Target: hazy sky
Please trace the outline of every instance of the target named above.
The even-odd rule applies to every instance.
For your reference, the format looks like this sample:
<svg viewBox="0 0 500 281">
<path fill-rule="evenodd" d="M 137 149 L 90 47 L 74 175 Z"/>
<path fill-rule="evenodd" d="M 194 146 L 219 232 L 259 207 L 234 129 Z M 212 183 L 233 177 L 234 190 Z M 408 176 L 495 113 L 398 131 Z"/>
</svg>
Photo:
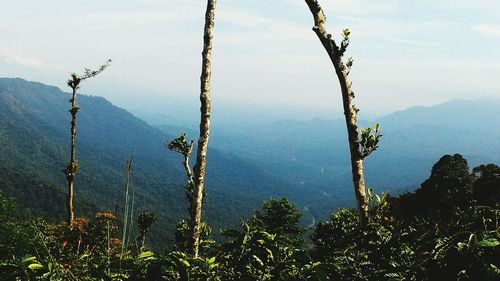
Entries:
<svg viewBox="0 0 500 281">
<path fill-rule="evenodd" d="M 88 0 L 84 1 L 32 0 L 0 0 L 0 76 L 25 78 L 59 86 L 66 90 L 65 82 L 71 72 L 79 72 L 85 67 L 96 67 L 108 58 L 113 59 L 112 66 L 98 77 L 85 83 L 81 92 L 103 96 L 122 106 L 138 108 L 152 100 L 159 106 L 172 100 L 198 105 L 203 23 L 206 0 Z M 329 32 L 338 38 L 342 29 L 348 27 L 351 31 L 351 45 L 347 55 L 355 58 L 351 75 L 358 105 L 365 114 L 380 114 L 416 105 L 430 105 L 454 98 L 500 97 L 500 0 L 430 0 L 410 1 L 388 0 L 323 0 Z M 326 53 L 312 30 L 312 18 L 304 0 L 219 0 L 217 5 L 213 65 L 213 90 L 214 106 L 245 105 L 270 109 L 291 108 L 304 111 L 333 112 L 339 109 L 341 100 L 337 81 Z"/>
</svg>

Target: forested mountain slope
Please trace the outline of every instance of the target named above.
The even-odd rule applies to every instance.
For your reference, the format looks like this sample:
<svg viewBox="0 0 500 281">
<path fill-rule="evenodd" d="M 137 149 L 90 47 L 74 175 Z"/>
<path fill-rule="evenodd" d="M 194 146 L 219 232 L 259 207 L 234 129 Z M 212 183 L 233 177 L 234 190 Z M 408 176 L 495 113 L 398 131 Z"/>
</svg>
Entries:
<svg viewBox="0 0 500 281">
<path fill-rule="evenodd" d="M 100 97 L 81 95 L 77 98 L 80 109 L 77 124 L 77 157 L 81 167 L 76 179 L 76 215 L 91 215 L 97 211 L 114 210 L 115 204 L 119 204 L 119 214 L 123 207 L 125 161 L 134 153 L 132 182 L 137 188 L 135 210 L 147 209 L 156 211 L 160 216 L 160 221 L 153 234 L 157 241 L 172 242 L 175 223 L 187 215 L 183 186 L 185 179 L 180 156 L 165 149 L 163 142 L 174 137 L 151 127 L 131 114 Z M 66 181 L 62 170 L 69 159 L 69 95 L 54 87 L 19 79 L 1 78 L 0 83 L 0 188 L 9 194 L 16 196 L 24 213 L 40 215 L 59 220 L 65 216 L 64 201 Z M 291 188 L 288 184 L 260 168 L 227 153 L 211 149 L 208 160 L 206 219 L 216 229 L 238 224 L 241 216 L 246 215 L 258 207 L 261 201 L 271 196 L 275 197 L 294 193 L 289 197 L 300 199 L 302 205 L 315 196 L 308 192 Z"/>
</svg>

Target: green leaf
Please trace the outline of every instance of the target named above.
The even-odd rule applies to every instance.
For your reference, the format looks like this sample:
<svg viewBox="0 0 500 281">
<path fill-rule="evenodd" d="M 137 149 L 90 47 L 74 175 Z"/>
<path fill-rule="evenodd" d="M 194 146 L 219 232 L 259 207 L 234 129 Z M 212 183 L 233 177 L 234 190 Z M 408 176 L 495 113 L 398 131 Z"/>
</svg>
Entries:
<svg viewBox="0 0 500 281">
<path fill-rule="evenodd" d="M 36 259 L 36 257 L 32 256 L 28 256 L 30 257 L 23 258 L 22 262 L 25 263 L 29 262 L 37 260 Z"/>
<path fill-rule="evenodd" d="M 86 253 L 82 255 L 79 257 L 79 261 L 80 260 L 84 259 L 90 256 L 88 253 Z"/>
<path fill-rule="evenodd" d="M 29 265 L 28 264 L 28 268 L 31 270 L 35 270 L 42 269 L 45 267 L 42 264 L 38 263 L 33 263 Z"/>
<path fill-rule="evenodd" d="M 138 255 L 138 259 L 144 259 L 154 257 L 154 253 L 151 251 L 144 251 L 146 252 L 142 252 Z"/>
<path fill-rule="evenodd" d="M 273 253 L 270 249 L 266 248 L 265 249 L 268 253 L 268 255 L 272 261 L 274 258 Z"/>
<path fill-rule="evenodd" d="M 262 266 L 264 266 L 264 264 L 262 260 L 258 257 L 256 255 L 252 255 L 253 258 Z"/>
<path fill-rule="evenodd" d="M 190 267 L 190 263 L 186 260 L 184 259 L 180 259 L 180 261 L 184 266 L 189 267 Z"/>
<path fill-rule="evenodd" d="M 482 247 L 495 247 L 499 245 L 500 245 L 500 241 L 499 241 L 495 238 L 489 238 L 478 242 L 477 245 L 477 246 Z"/>
<path fill-rule="evenodd" d="M 129 276 L 125 274 L 119 273 L 113 273 L 109 276 L 113 279 L 120 280 L 124 280 L 128 279 Z"/>
<path fill-rule="evenodd" d="M 343 29 L 342 33 L 345 39 L 346 39 L 348 38 L 350 34 L 350 30 L 346 28 L 347 29 Z"/>
<path fill-rule="evenodd" d="M 353 61 L 352 57 L 349 57 L 346 63 L 346 65 L 349 69 L 350 68 L 353 66 Z"/>
<path fill-rule="evenodd" d="M 490 264 L 490 269 L 494 272 L 498 274 L 500 274 L 500 269 L 496 266 L 494 264 Z"/>
</svg>

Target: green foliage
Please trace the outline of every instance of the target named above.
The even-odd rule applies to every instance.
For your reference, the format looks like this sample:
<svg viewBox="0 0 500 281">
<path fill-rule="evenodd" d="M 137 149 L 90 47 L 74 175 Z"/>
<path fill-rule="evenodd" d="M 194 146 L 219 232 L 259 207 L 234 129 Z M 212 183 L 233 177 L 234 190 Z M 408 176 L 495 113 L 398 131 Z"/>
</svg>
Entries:
<svg viewBox="0 0 500 281">
<path fill-rule="evenodd" d="M 468 163 L 460 154 L 452 155 L 445 155 L 433 166 L 430 177 L 422 183 L 420 188 L 413 193 L 408 193 L 395 202 L 393 202 L 393 208 L 395 215 L 399 218 L 417 216 L 430 216 L 439 223 L 442 220 L 448 221 L 453 214 L 461 208 L 472 205 L 473 198 L 473 177 L 469 172 Z"/>
<path fill-rule="evenodd" d="M 347 29 L 343 29 L 342 32 L 343 40 L 348 40 L 350 35 L 350 30 L 346 28 Z"/>
<path fill-rule="evenodd" d="M 370 155 L 373 151 L 377 150 L 380 139 L 382 136 L 380 132 L 379 124 L 377 122 L 373 127 L 363 128 L 359 128 L 360 134 L 360 138 L 358 141 L 360 146 L 360 150 L 359 152 L 361 156 L 361 158 L 365 158 Z"/>
<path fill-rule="evenodd" d="M 220 270 L 224 280 L 318 280 L 322 273 L 321 263 L 313 263 L 307 251 L 303 246 L 303 236 L 304 230 L 300 226 L 301 213 L 286 198 L 278 199 L 271 199 L 264 202 L 261 210 L 256 211 L 252 217 L 242 224 L 242 230 L 223 230 L 225 240 L 220 247 L 219 253 L 221 262 Z"/>
<path fill-rule="evenodd" d="M 181 154 L 185 157 L 189 157 L 191 153 L 193 146 L 193 142 L 192 140 L 188 141 L 186 137 L 186 133 L 182 132 L 181 132 L 178 137 L 174 139 L 169 141 L 166 145 L 168 149 L 177 152 Z"/>
<path fill-rule="evenodd" d="M 346 66 L 349 70 L 353 65 L 353 58 L 351 57 L 349 57 L 346 63 Z"/>
<path fill-rule="evenodd" d="M 338 51 L 340 56 L 338 57 L 342 57 L 345 52 L 346 52 L 347 48 L 349 45 L 350 41 L 349 37 L 351 33 L 349 29 L 348 30 L 347 28 L 342 30 L 342 37 L 341 45 Z"/>
<path fill-rule="evenodd" d="M 344 210 L 336 211 L 329 222 L 318 224 L 313 233 L 313 253 L 327 268 L 326 274 L 333 280 L 496 280 L 500 275 L 495 273 L 500 255 L 500 245 L 498 238 L 498 225 L 494 219 L 498 210 L 481 207 L 473 207 L 466 211 L 455 214 L 455 217 L 439 226 L 435 225 L 432 217 L 394 220 L 386 207 L 388 203 L 385 196 L 381 196 L 370 203 L 370 214 L 372 221 L 369 229 L 359 229 L 356 223 L 356 216 Z M 460 224 L 454 221 L 460 217 Z M 480 222 L 486 222 L 482 227 Z"/>
<path fill-rule="evenodd" d="M 107 61 L 96 70 L 92 70 L 88 68 L 83 69 L 85 70 L 83 75 L 79 75 L 75 73 L 70 74 L 71 78 L 67 81 L 67 85 L 73 89 L 78 89 L 81 82 L 90 78 L 94 77 L 104 71 L 110 64 L 112 60 L 108 59 Z"/>
<path fill-rule="evenodd" d="M 334 280 L 497 280 L 500 276 L 498 269 L 500 257 L 500 247 L 498 218 L 499 210 L 489 207 L 485 207 L 467 199 L 473 191 L 476 182 L 482 177 L 478 174 L 473 186 L 466 162 L 460 155 L 442 157 L 434 167 L 430 178 L 422 184 L 422 189 L 433 190 L 432 196 L 421 196 L 419 190 L 415 193 L 392 198 L 385 194 L 378 196 L 369 191 L 369 210 L 371 221 L 368 229 L 359 229 L 356 214 L 351 210 L 342 209 L 332 214 L 330 221 L 317 224 L 311 238 L 314 246 L 312 250 L 313 257 L 326 267 L 325 275 Z M 453 209 L 445 214 L 441 206 L 436 206 L 435 202 Z M 491 177 L 494 166 L 490 166 L 487 178 L 491 180 L 496 177 Z M 475 171 L 486 170 L 484 166 Z"/>
<path fill-rule="evenodd" d="M 452 276 L 459 280 L 496 280 L 500 277 L 500 273 L 495 271 L 494 268 L 498 267 L 500 258 L 500 237 L 498 219 L 500 210 L 487 207 L 483 207 L 471 206 L 470 208 L 456 213 L 452 221 L 460 221 L 460 225 L 454 222 L 449 226 L 441 227 L 442 232 L 442 236 L 438 238 L 434 251 L 434 257 L 436 266 L 436 270 L 433 274 L 433 278 L 447 278 L 447 276 Z"/>
<path fill-rule="evenodd" d="M 337 253 L 341 252 L 342 248 L 358 240 L 361 234 L 358 229 L 359 223 L 359 218 L 357 212 L 352 209 L 341 209 L 331 214 L 329 222 L 319 222 L 315 227 L 311 235 L 311 240 L 314 246 L 312 252 L 315 258 L 321 260 Z"/>
<path fill-rule="evenodd" d="M 429 197 L 433 196 L 439 200 L 435 202 L 445 208 L 449 206 L 451 203 L 459 205 L 465 205 L 471 200 L 472 190 L 472 178 L 469 172 L 469 168 L 466 160 L 459 154 L 452 155 L 445 155 L 433 166 L 430 177 L 421 185 L 421 189 L 416 192 L 423 192 L 425 196 Z"/>
<path fill-rule="evenodd" d="M 148 233 L 150 229 L 153 224 L 158 218 L 157 214 L 153 212 L 143 211 L 141 212 L 140 212 L 138 217 L 137 220 L 137 224 L 139 231 L 140 237 L 139 235 L 138 239 L 140 243 L 140 246 L 144 246 L 146 234 Z"/>
<path fill-rule="evenodd" d="M 321 262 L 313 263 L 305 249 L 295 246 L 285 239 L 285 240 L 279 238 L 284 234 L 272 234 L 256 228 L 249 224 L 243 223 L 241 231 L 237 230 L 227 230 L 222 233 L 227 240 L 221 245 L 221 273 L 224 280 L 310 280 L 321 280 L 316 278 L 322 275 Z"/>
<path fill-rule="evenodd" d="M 302 237 L 305 231 L 300 225 L 300 220 L 302 215 L 298 209 L 286 198 L 282 198 L 278 200 L 273 198 L 264 202 L 262 206 L 262 210 L 257 210 L 253 216 L 249 219 L 248 224 L 253 228 L 264 231 L 271 234 L 278 235 L 279 238 L 296 247 L 300 247 L 303 243 L 303 239 Z"/>
<path fill-rule="evenodd" d="M 10 247 L 2 240 L 0 253 L 7 253 L 0 259 L 0 273 L 10 279 L 41 280 L 259 280 L 484 280 L 497 280 L 500 276 L 500 245 L 499 222 L 500 210 L 448 197 L 444 198 L 460 205 L 448 216 L 440 216 L 436 221 L 436 213 L 430 212 L 402 216 L 401 209 L 395 208 L 405 202 L 406 197 L 391 197 L 387 194 L 378 195 L 368 190 L 370 225 L 365 229 L 359 228 L 357 212 L 352 209 L 340 209 L 332 214 L 328 221 L 319 223 L 313 228 L 311 236 L 312 248 L 304 247 L 302 237 L 304 230 L 299 226 L 300 212 L 286 199 L 272 199 L 263 203 L 262 209 L 257 211 L 237 229 L 223 231 L 224 241 L 219 244 L 209 238 L 211 229 L 204 223 L 201 257 L 195 259 L 185 252 L 188 226 L 186 221 L 180 222 L 177 229 L 178 243 L 175 250 L 159 256 L 147 248 L 130 248 L 122 255 L 120 249 L 121 242 L 116 237 L 116 219 L 112 213 L 98 213 L 92 220 L 77 218 L 73 228 L 69 229 L 63 225 L 52 225 L 40 220 L 27 222 L 15 219 L 14 201 L 0 195 L 0 219 L 10 227 L 0 229 L 3 237 L 13 235 L 24 241 L 16 242 L 17 248 Z M 149 225 L 154 215 L 143 213 L 144 228 Z M 414 197 L 414 204 L 426 205 L 425 197 Z M 458 171 L 448 171 L 443 174 L 464 175 Z M 454 169 L 462 169 L 464 165 L 456 165 Z M 483 180 L 491 176 L 486 171 Z M 482 175 L 476 174 L 475 181 L 480 179 Z"/>
<path fill-rule="evenodd" d="M 474 186 L 473 196 L 476 201 L 481 205 L 494 206 L 500 206 L 500 167 L 495 164 L 489 164 L 485 165 L 481 165 L 477 167 L 473 168 Z"/>
<path fill-rule="evenodd" d="M 187 177 L 187 182 L 184 187 L 185 191 L 186 198 L 188 203 L 188 212 L 191 218 L 194 216 L 195 208 L 194 203 L 194 192 L 195 184 L 193 176 L 189 162 L 189 158 L 191 154 L 193 147 L 193 140 L 188 141 L 184 132 L 181 132 L 178 137 L 166 143 L 166 147 L 170 150 L 179 153 L 183 155 L 183 164 Z M 205 203 L 206 197 L 206 188 L 203 191 L 203 203 Z"/>
<path fill-rule="evenodd" d="M 349 75 L 350 72 L 352 68 L 353 64 L 353 58 L 351 57 L 349 57 L 345 63 L 345 70 L 347 75 Z"/>
<path fill-rule="evenodd" d="M 174 250 L 182 252 L 190 252 L 190 247 L 191 231 L 190 222 L 187 218 L 179 222 L 176 227 L 175 232 L 175 241 Z M 211 248 L 215 242 L 212 237 L 212 229 L 206 222 L 202 222 L 201 228 L 200 241 L 200 247 L 199 251 L 202 255 L 211 250 Z"/>
</svg>

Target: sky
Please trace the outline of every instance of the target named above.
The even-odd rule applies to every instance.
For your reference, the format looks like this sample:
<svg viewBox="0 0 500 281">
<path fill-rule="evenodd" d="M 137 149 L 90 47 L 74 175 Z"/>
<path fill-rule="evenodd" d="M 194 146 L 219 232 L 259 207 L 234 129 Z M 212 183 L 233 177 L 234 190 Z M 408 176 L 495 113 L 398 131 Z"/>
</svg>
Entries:
<svg viewBox="0 0 500 281">
<path fill-rule="evenodd" d="M 70 73 L 80 72 L 85 68 L 96 68 L 108 58 L 114 61 L 105 72 L 82 85 L 81 93 L 103 96 L 119 106 L 138 111 L 149 110 L 153 113 L 161 113 L 163 109 L 178 107 L 177 112 L 197 109 L 198 103 L 203 27 L 206 1 L 198 0 L 43 0 L 1 0 L 0 18 L 0 77 L 19 77 L 58 86 L 69 92 L 65 85 Z M 339 41 L 342 28 L 351 29 L 351 44 L 346 55 L 354 58 L 354 65 L 350 75 L 361 116 L 377 116 L 417 105 L 431 105 L 455 98 L 473 99 L 487 97 L 500 98 L 500 0 L 430 0 L 410 1 L 388 0 L 319 0 L 327 16 L 327 29 Z M 296 119 L 318 117 L 342 118 L 340 90 L 330 60 L 312 29 L 313 19 L 303 0 L 218 0 L 214 40 L 212 90 L 214 113 L 244 108 L 248 115 L 263 114 Z"/>
</svg>

